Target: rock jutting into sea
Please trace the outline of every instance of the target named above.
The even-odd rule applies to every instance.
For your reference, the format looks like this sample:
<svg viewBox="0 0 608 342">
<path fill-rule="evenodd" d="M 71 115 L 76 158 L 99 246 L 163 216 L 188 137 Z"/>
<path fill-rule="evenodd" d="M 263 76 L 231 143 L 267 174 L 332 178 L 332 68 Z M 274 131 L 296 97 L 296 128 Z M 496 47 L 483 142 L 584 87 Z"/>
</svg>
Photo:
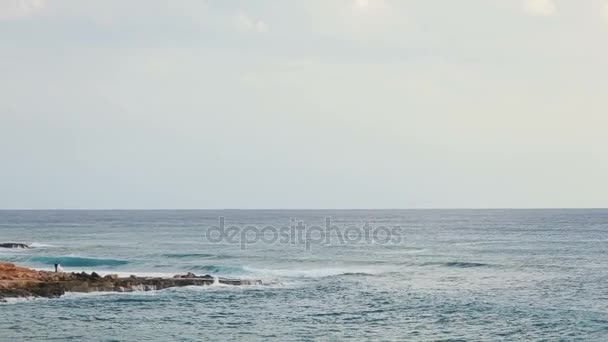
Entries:
<svg viewBox="0 0 608 342">
<path fill-rule="evenodd" d="M 26 244 L 22 243 L 0 243 L 0 248 L 10 248 L 25 249 L 30 248 L 30 246 Z"/>
<path fill-rule="evenodd" d="M 184 275 L 176 275 L 171 278 L 131 276 L 127 277 L 119 277 L 115 275 L 107 275 L 103 277 L 94 272 L 90 273 L 76 273 L 41 271 L 20 267 L 10 263 L 0 263 L 0 302 L 7 298 L 36 297 L 57 298 L 68 292 L 86 293 L 95 292 L 127 292 L 160 290 L 175 287 L 211 285 L 215 283 L 230 285 L 263 285 L 260 280 L 215 278 L 209 275 L 199 276 L 192 273 Z"/>
</svg>

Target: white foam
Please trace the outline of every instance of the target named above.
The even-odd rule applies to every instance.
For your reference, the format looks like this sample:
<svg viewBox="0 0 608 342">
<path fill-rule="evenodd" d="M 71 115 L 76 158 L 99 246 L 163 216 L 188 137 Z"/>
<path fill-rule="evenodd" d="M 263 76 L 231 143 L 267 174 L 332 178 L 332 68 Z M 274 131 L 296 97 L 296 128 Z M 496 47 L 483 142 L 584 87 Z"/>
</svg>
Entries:
<svg viewBox="0 0 608 342">
<path fill-rule="evenodd" d="M 21 303 L 35 301 L 45 301 L 49 300 L 49 298 L 41 297 L 20 297 L 16 298 L 4 298 L 4 302 L 0 301 L 0 305 L 16 304 Z"/>
<path fill-rule="evenodd" d="M 120 271 L 120 272 L 109 270 L 83 270 L 87 273 L 95 272 L 103 277 L 103 276 L 115 274 L 119 277 L 129 277 L 132 275 L 139 277 L 167 278 L 172 278 L 174 275 L 183 273 L 185 272 L 174 272 L 170 273 L 166 272 L 143 272 L 135 271 L 131 272 L 125 271 Z M 71 272 L 73 270 L 68 270 Z"/>
<path fill-rule="evenodd" d="M 122 278 L 127 278 L 133 275 L 139 277 L 162 278 L 171 278 L 175 275 L 185 273 L 183 272 L 174 272 L 170 273 L 166 272 L 143 272 L 135 271 L 131 272 L 127 271 L 101 270 L 80 268 L 72 267 L 68 267 L 62 266 L 62 267 L 66 273 L 79 273 L 83 272 L 90 273 L 94 272 L 98 274 L 102 277 L 108 275 L 116 275 Z M 54 268 L 36 268 L 31 269 L 37 270 L 54 272 Z"/>
<path fill-rule="evenodd" d="M 0 248 L 0 255 L 11 255 L 23 253 L 27 253 L 30 249 L 22 248 Z"/>
<path fill-rule="evenodd" d="M 216 285 L 194 285 L 179 287 L 175 287 L 162 290 L 163 291 L 183 292 L 185 291 L 189 292 L 200 291 L 210 291 L 219 290 L 223 291 L 230 290 L 238 291 L 247 290 L 272 289 L 277 289 L 287 287 L 282 283 L 267 283 L 255 285 L 232 285 L 220 283 Z"/>
<path fill-rule="evenodd" d="M 41 243 L 36 242 L 34 242 L 28 245 L 32 248 L 52 248 L 59 247 L 54 245 Z"/>
<path fill-rule="evenodd" d="M 140 290 L 128 291 L 123 292 L 113 291 L 108 291 L 86 292 L 67 292 L 62 296 L 58 299 L 65 299 L 67 300 L 90 297 L 115 296 L 153 296 L 157 295 L 160 290 L 150 290 L 146 291 L 144 289 Z"/>
</svg>

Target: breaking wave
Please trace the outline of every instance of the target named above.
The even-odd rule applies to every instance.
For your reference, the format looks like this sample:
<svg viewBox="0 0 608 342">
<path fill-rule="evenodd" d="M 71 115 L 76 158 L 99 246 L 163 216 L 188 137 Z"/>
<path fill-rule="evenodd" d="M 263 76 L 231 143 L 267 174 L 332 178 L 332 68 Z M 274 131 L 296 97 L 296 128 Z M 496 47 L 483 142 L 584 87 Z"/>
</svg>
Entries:
<svg viewBox="0 0 608 342">
<path fill-rule="evenodd" d="M 164 254 L 161 256 L 168 258 L 180 258 L 178 259 L 185 258 L 211 258 L 216 256 L 214 254 L 194 253 L 185 253 L 183 254 L 175 253 L 173 254 Z"/>
<path fill-rule="evenodd" d="M 247 269 L 255 274 L 265 276 L 283 277 L 292 278 L 314 278 L 337 277 L 347 276 L 351 277 L 364 276 L 371 276 L 382 272 L 382 270 L 343 268 L 327 268 L 305 269 Z"/>
<path fill-rule="evenodd" d="M 28 245 L 30 246 L 28 247 L 33 248 L 48 248 L 57 247 L 54 245 L 41 243 L 35 242 L 32 243 Z"/>
<path fill-rule="evenodd" d="M 208 274 L 221 274 L 225 275 L 236 274 L 246 274 L 250 273 L 241 266 L 231 266 L 209 265 L 205 265 L 203 266 L 192 266 L 188 268 L 189 270 L 198 271 L 204 272 Z"/>
<path fill-rule="evenodd" d="M 56 262 L 66 267 L 85 267 L 108 266 L 117 266 L 124 265 L 128 263 L 128 261 L 115 259 L 88 258 L 86 257 L 64 256 L 56 257 L 42 256 L 30 257 L 29 261 L 36 262 L 48 265 L 54 265 Z"/>
<path fill-rule="evenodd" d="M 464 268 L 483 267 L 488 267 L 493 266 L 485 263 L 467 262 L 453 261 L 455 262 L 435 263 L 428 263 L 425 265 L 437 265 L 446 267 L 457 268 Z"/>
</svg>

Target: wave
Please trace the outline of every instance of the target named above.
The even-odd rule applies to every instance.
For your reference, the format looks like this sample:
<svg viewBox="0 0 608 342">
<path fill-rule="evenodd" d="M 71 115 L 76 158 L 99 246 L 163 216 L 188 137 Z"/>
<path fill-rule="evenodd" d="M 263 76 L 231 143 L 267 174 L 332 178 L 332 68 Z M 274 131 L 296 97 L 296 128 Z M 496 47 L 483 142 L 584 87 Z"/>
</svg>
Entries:
<svg viewBox="0 0 608 342">
<path fill-rule="evenodd" d="M 195 253 L 186 253 L 182 254 L 176 253 L 174 254 L 164 254 L 161 256 L 168 258 L 211 258 L 217 256 L 213 254 Z"/>
<path fill-rule="evenodd" d="M 318 278 L 340 276 L 349 277 L 372 276 L 380 271 L 369 269 L 337 268 L 296 269 L 261 269 L 237 265 L 201 265 L 186 268 L 196 273 L 200 272 L 204 274 L 217 275 L 257 277 L 264 279 L 291 278 Z"/>
<path fill-rule="evenodd" d="M 483 263 L 467 262 L 448 262 L 444 264 L 446 265 L 444 266 L 451 267 L 467 268 L 474 267 L 482 267 L 491 266 L 488 264 Z"/>
<path fill-rule="evenodd" d="M 66 267 L 85 267 L 108 266 L 117 266 L 124 265 L 128 263 L 128 261 L 115 259 L 87 258 L 89 257 L 62 256 L 56 257 L 40 256 L 36 256 L 29 259 L 30 261 L 50 265 L 54 265 L 56 262 Z"/>
<path fill-rule="evenodd" d="M 484 263 L 469 262 L 465 262 L 455 261 L 456 262 L 435 263 L 431 263 L 426 265 L 437 265 L 446 267 L 459 268 L 463 268 L 484 267 L 488 267 L 492 265 Z"/>
<path fill-rule="evenodd" d="M 161 254 L 160 256 L 165 258 L 178 259 L 215 259 L 219 260 L 224 259 L 238 259 L 238 256 L 223 254 L 219 254 L 197 253 L 168 253 L 166 254 Z M 258 258 L 260 257 L 252 256 L 248 259 Z"/>
<path fill-rule="evenodd" d="M 205 265 L 203 266 L 192 266 L 187 268 L 190 270 L 197 271 L 201 271 L 210 274 L 246 274 L 251 273 L 242 266 L 214 265 Z"/>
<path fill-rule="evenodd" d="M 342 268 L 328 268 L 306 269 L 258 269 L 244 268 L 252 273 L 264 276 L 295 278 L 320 278 L 342 276 L 372 276 L 381 272 L 383 270 L 375 269 L 364 269 Z"/>
<path fill-rule="evenodd" d="M 42 297 L 37 297 L 29 296 L 31 297 L 26 297 L 4 298 L 0 301 L 0 305 L 20 304 L 21 303 L 35 301 L 48 301 L 52 299 L 48 298 Z"/>
<path fill-rule="evenodd" d="M 57 247 L 57 246 L 49 244 L 40 243 L 36 242 L 34 242 L 28 245 L 30 246 L 28 247 L 33 248 L 48 248 Z"/>
<path fill-rule="evenodd" d="M 364 272 L 348 272 L 340 275 L 341 276 L 373 276 L 373 274 Z"/>
<path fill-rule="evenodd" d="M 0 261 L 3 262 L 15 263 L 24 262 L 28 260 L 28 257 L 26 256 L 11 254 L 0 254 Z"/>
</svg>

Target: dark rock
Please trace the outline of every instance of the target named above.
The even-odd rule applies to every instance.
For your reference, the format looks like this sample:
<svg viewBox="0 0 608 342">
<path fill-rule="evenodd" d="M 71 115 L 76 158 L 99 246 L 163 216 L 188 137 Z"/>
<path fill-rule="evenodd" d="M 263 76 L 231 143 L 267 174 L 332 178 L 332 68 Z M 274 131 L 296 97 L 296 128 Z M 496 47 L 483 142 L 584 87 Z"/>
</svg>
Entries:
<svg viewBox="0 0 608 342">
<path fill-rule="evenodd" d="M 59 282 L 53 283 L 39 283 L 27 290 L 34 296 L 52 298 L 57 298 L 66 293 L 65 287 Z"/>
<path fill-rule="evenodd" d="M 0 243 L 0 248 L 9 248 L 24 249 L 28 249 L 30 248 L 29 245 L 21 243 Z"/>
<path fill-rule="evenodd" d="M 24 268 L 19 268 L 12 264 L 0 263 L 0 269 L 4 269 L 5 276 L 0 281 L 0 301 L 13 297 L 42 297 L 53 298 L 61 296 L 66 292 L 96 292 L 105 291 L 124 292 L 160 290 L 173 287 L 212 285 L 216 280 L 210 275 L 199 276 L 190 272 L 184 275 L 176 275 L 172 278 L 144 277 L 131 276 L 127 278 L 120 278 L 116 275 L 110 275 L 103 277 L 93 271 L 90 275 L 85 272 L 77 273 L 71 273 L 40 271 L 36 271 Z M 260 280 L 249 280 L 217 278 L 218 283 L 230 285 L 262 285 Z"/>
<path fill-rule="evenodd" d="M 172 278 L 177 279 L 181 279 L 198 278 L 202 278 L 191 272 L 189 272 L 185 275 L 176 275 Z"/>
</svg>

